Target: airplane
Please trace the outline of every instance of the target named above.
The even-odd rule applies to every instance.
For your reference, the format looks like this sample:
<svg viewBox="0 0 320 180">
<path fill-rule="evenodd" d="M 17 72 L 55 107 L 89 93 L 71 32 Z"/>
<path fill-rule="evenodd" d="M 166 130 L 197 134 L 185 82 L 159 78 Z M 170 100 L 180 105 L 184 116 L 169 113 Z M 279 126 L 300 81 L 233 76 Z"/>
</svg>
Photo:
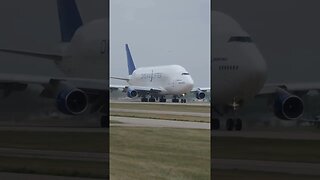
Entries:
<svg viewBox="0 0 320 180">
<path fill-rule="evenodd" d="M 267 74 L 267 65 L 261 53 L 250 36 L 240 25 L 235 19 L 221 12 L 216 11 L 212 11 L 212 19 L 213 51 L 212 63 L 213 67 L 212 72 L 213 78 L 212 82 L 213 96 L 213 106 L 212 129 L 220 129 L 220 119 L 226 119 L 226 130 L 242 130 L 242 120 L 238 117 L 237 112 L 245 103 L 255 98 L 265 97 L 269 99 L 270 104 L 273 108 L 274 115 L 283 120 L 297 120 L 303 115 L 304 109 L 304 103 L 301 96 L 312 90 L 320 90 L 320 83 L 284 83 L 266 84 Z"/>
<path fill-rule="evenodd" d="M 180 103 L 186 103 L 186 99 L 182 98 L 189 92 L 195 93 L 197 99 L 205 99 L 205 93 L 207 89 L 203 88 L 193 89 L 194 82 L 191 76 L 183 66 L 177 65 L 154 66 L 150 67 L 141 67 L 136 69 L 130 50 L 128 44 L 125 44 L 125 48 L 127 57 L 128 72 L 129 76 L 127 78 L 117 77 L 112 77 L 110 78 L 127 81 L 129 85 L 124 87 L 124 86 L 111 85 L 109 89 L 117 89 L 122 88 L 126 92 L 128 97 L 132 98 L 137 97 L 141 97 L 141 102 L 155 102 L 157 98 L 161 102 L 166 102 L 166 96 L 172 96 L 172 103 L 178 103 L 180 98 Z"/>
<path fill-rule="evenodd" d="M 43 88 L 41 95 L 56 100 L 57 109 L 65 114 L 74 115 L 81 115 L 89 111 L 89 113 L 101 113 L 101 127 L 108 127 L 106 105 L 108 96 L 107 85 L 108 84 L 107 73 L 108 47 L 109 41 L 107 37 L 108 31 L 108 22 L 107 18 L 98 19 L 88 23 L 84 24 L 77 8 L 75 0 L 57 0 L 62 44 L 66 45 L 66 50 L 60 54 L 37 52 L 22 50 L 0 48 L 0 52 L 22 55 L 55 62 L 57 67 L 64 72 L 64 76 L 53 76 L 31 75 L 12 73 L 0 73 L 0 89 L 5 90 L 5 97 L 9 96 L 15 92 L 24 90 L 30 85 L 36 84 Z M 320 83 L 299 83 L 265 84 L 267 73 L 267 69 L 266 64 L 261 54 L 251 38 L 234 19 L 220 12 L 213 11 L 212 14 L 213 29 L 212 27 L 213 43 L 213 50 L 214 55 L 212 60 L 213 70 L 212 90 L 213 94 L 213 109 L 214 115 L 212 123 L 214 129 L 220 129 L 220 122 L 219 118 L 228 116 L 226 126 L 228 130 L 242 130 L 242 120 L 237 117 L 237 110 L 246 102 L 258 96 L 265 96 L 272 99 L 274 112 L 277 117 L 287 120 L 295 120 L 302 116 L 304 107 L 303 101 L 299 96 L 311 90 L 320 90 Z M 197 89 L 196 94 L 200 95 L 202 90 Z"/>
<path fill-rule="evenodd" d="M 25 91 L 28 86 L 35 85 L 39 85 L 42 89 L 40 96 L 56 100 L 55 104 L 58 110 L 65 114 L 74 116 L 88 114 L 101 114 L 101 127 L 108 127 L 107 101 L 108 97 L 108 78 L 107 80 L 108 44 L 107 38 L 108 32 L 108 22 L 107 18 L 98 19 L 88 23 L 84 24 L 80 14 L 75 0 L 57 0 L 57 7 L 59 18 L 61 37 L 61 46 L 65 47 L 64 51 L 60 53 L 47 53 L 13 49 L 0 48 L 0 52 L 15 55 L 19 55 L 33 58 L 45 61 L 51 61 L 55 63 L 56 67 L 62 71 L 64 75 L 60 76 L 55 75 L 51 76 L 35 75 L 14 73 L 0 73 L 0 89 L 5 91 L 4 98 L 14 95 L 15 92 Z"/>
</svg>

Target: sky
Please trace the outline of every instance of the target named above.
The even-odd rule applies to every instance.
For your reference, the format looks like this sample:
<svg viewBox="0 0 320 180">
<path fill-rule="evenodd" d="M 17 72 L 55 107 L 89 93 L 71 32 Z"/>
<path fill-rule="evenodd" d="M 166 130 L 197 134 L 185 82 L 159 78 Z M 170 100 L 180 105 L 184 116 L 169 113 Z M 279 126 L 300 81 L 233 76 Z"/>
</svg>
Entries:
<svg viewBox="0 0 320 180">
<path fill-rule="evenodd" d="M 243 28 L 250 34 L 267 62 L 268 68 L 268 82 L 320 82 L 320 76 L 319 69 L 320 65 L 320 50 L 319 46 L 320 38 L 320 25 L 319 21 L 320 11 L 319 12 L 320 1 L 314 0 L 262 0 L 257 1 L 253 0 L 213 0 L 213 10 L 217 10 L 225 13 L 231 16 L 238 21 Z"/>
<path fill-rule="evenodd" d="M 60 33 L 57 9 L 56 0 L 30 0 L 26 1 L 22 0 L 2 0 L 0 3 L 0 20 L 1 24 L 0 33 L 0 48 L 34 51 L 46 53 L 59 52 L 60 50 Z M 52 68 L 53 64 L 50 62 L 18 55 L 15 55 L 0 53 L 1 64 L 0 69 L 1 72 L 12 72 L 12 71 L 21 73 L 49 75 L 60 73 L 56 68 Z M 106 0 L 94 0 L 94 2 L 86 0 L 76 0 L 83 22 L 86 23 L 98 18 L 106 17 L 108 8 L 106 5 Z"/>
<path fill-rule="evenodd" d="M 195 82 L 195 87 L 210 87 L 210 0 L 114 0 L 110 0 L 110 75 L 114 76 L 127 77 L 128 75 L 126 56 L 124 45 L 128 43 L 136 66 L 137 67 L 177 64 L 186 68 L 193 78 Z M 126 84 L 117 80 L 111 80 L 111 84 Z"/>
</svg>

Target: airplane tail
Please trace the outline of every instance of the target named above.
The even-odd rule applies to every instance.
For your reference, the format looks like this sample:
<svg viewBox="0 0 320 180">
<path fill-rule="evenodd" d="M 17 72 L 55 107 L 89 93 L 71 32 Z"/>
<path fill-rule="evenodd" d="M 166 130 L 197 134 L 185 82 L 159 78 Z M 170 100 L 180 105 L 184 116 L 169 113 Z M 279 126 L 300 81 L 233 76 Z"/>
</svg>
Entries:
<svg viewBox="0 0 320 180">
<path fill-rule="evenodd" d="M 57 0 L 57 5 L 58 9 L 60 26 L 61 34 L 61 38 L 62 42 L 70 42 L 74 34 L 79 27 L 83 25 L 82 19 L 76 4 L 75 0 Z M 51 53 L 39 52 L 24 50 L 9 49 L 5 48 L 0 48 L 0 52 L 2 52 L 14 54 L 21 54 L 21 55 L 52 60 L 56 62 L 62 61 L 64 53 L 63 52 L 59 53 Z"/>
<path fill-rule="evenodd" d="M 129 75 L 132 75 L 133 72 L 136 68 L 134 64 L 133 58 L 132 58 L 128 44 L 125 44 L 126 52 L 127 56 L 127 60 L 128 70 Z"/>
<path fill-rule="evenodd" d="M 77 6 L 75 0 L 57 0 L 57 3 L 59 18 L 60 25 L 61 37 L 62 42 L 70 42 L 76 31 L 79 27 L 83 25 L 83 22 L 81 17 Z"/>
</svg>

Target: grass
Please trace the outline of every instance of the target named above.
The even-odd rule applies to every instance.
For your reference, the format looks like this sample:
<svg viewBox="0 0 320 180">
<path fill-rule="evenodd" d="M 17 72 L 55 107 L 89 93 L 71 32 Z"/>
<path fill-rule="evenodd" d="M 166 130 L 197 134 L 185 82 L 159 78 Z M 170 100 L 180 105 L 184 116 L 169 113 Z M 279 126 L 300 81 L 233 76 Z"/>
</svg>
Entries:
<svg viewBox="0 0 320 180">
<path fill-rule="evenodd" d="M 265 172 L 255 171 L 234 170 L 233 170 L 214 170 L 213 173 L 212 179 L 217 180 L 266 180 L 313 180 L 317 180 L 320 178 L 319 176 L 303 175 L 297 175 L 282 173 Z"/>
<path fill-rule="evenodd" d="M 24 149 L 69 151 L 74 152 L 86 152 L 107 153 L 108 149 L 108 133 L 99 132 L 95 133 L 63 132 L 42 132 L 20 131 L 0 131 L 0 148 L 15 148 Z M 8 157 L 0 157 L 0 171 L 7 172 L 41 174 L 56 175 L 70 176 L 85 177 L 106 178 L 108 174 L 107 173 L 108 163 L 104 162 L 79 161 L 65 160 L 59 160 L 40 158 L 30 158 Z"/>
<path fill-rule="evenodd" d="M 143 103 L 139 104 L 140 103 L 135 103 L 134 105 L 129 103 L 110 103 L 110 108 L 130 109 L 147 110 L 156 110 L 167 111 L 186 112 L 193 112 L 206 113 L 210 113 L 210 106 L 190 105 L 191 104 L 186 105 L 180 104 L 171 104 L 169 103 L 165 105 L 161 104 L 151 104 L 153 103 L 147 104 Z"/>
<path fill-rule="evenodd" d="M 19 148 L 43 150 L 59 150 L 63 151 L 84 152 L 93 152 L 102 153 L 107 152 L 108 146 L 108 133 L 106 132 L 89 133 L 75 132 L 41 132 L 19 131 L 0 131 L 0 147 L 13 148 Z"/>
<path fill-rule="evenodd" d="M 213 137 L 213 154 L 214 158 L 239 159 L 259 160 L 276 161 L 302 162 L 320 163 L 320 140 L 291 140 L 275 139 L 253 138 L 231 137 Z"/>
<path fill-rule="evenodd" d="M 24 158 L 4 157 L 0 157 L 0 171 L 3 172 L 26 173 L 31 174 L 41 174 L 61 176 L 85 177 L 96 178 L 104 178 L 104 179 L 108 177 L 108 163 L 99 162 L 81 161 L 59 160 L 40 159 Z"/>
<path fill-rule="evenodd" d="M 111 116 L 129 117 L 140 118 L 159 119 L 171 120 L 182 121 L 201 122 L 206 122 L 206 123 L 210 122 L 210 117 L 202 117 L 186 115 L 177 115 L 163 114 L 145 113 L 141 113 L 123 112 L 112 112 L 111 110 L 110 115 Z"/>
<path fill-rule="evenodd" d="M 167 128 L 141 128 L 119 127 L 110 127 L 110 134 L 111 139 L 110 144 L 110 178 L 115 180 L 122 179 L 153 179 L 157 180 L 166 179 L 182 179 L 186 180 L 191 179 L 210 179 L 210 130 L 204 130 L 177 129 Z"/>
</svg>

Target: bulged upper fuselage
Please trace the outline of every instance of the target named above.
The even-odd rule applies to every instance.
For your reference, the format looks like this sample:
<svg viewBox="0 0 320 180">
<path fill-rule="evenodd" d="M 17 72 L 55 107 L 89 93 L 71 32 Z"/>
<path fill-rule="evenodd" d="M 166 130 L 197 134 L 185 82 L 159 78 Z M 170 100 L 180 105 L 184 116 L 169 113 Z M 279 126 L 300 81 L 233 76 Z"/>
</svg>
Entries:
<svg viewBox="0 0 320 180">
<path fill-rule="evenodd" d="M 109 48 L 109 44 L 108 35 L 109 35 L 108 20 L 106 19 L 98 19 L 84 25 L 77 29 L 71 41 L 66 48 L 64 53 L 64 57 L 62 61 L 58 63 L 59 68 L 67 75 L 71 77 L 83 78 L 102 79 L 107 79 L 108 71 Z"/>
<path fill-rule="evenodd" d="M 190 75 L 186 70 L 186 69 L 179 65 L 169 65 L 165 66 L 143 67 L 137 69 L 130 75 L 130 79 L 128 82 L 130 86 L 134 86 L 149 87 L 160 88 L 164 90 L 160 94 L 180 95 L 183 94 L 188 93 L 192 90 L 194 82 Z"/>
<path fill-rule="evenodd" d="M 263 57 L 249 35 L 241 27 L 234 19 L 220 12 L 213 11 L 212 16 L 212 20 L 213 26 L 212 30 L 213 40 L 213 55 L 212 59 L 213 67 L 212 71 L 213 75 L 213 87 L 214 105 L 226 105 L 231 104 L 234 102 L 240 103 L 250 98 L 253 98 L 261 89 L 266 81 L 267 73 L 267 68 L 266 63 Z"/>
</svg>

